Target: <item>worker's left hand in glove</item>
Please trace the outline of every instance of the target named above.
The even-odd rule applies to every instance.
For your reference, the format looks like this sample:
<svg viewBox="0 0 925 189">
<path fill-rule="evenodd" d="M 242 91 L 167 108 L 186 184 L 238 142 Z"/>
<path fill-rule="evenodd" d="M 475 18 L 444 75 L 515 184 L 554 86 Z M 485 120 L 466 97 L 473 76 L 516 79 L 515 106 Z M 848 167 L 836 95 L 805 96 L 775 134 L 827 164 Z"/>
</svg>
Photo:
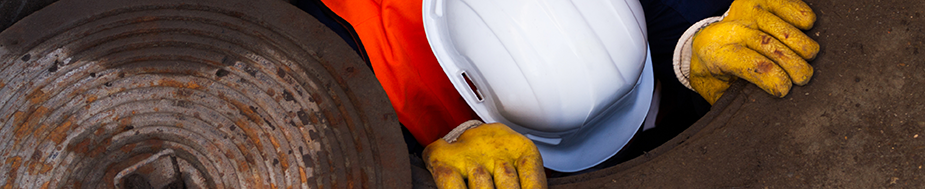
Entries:
<svg viewBox="0 0 925 189">
<path fill-rule="evenodd" d="M 468 180 L 468 188 L 546 188 L 546 180 L 541 158 L 538 149 L 529 139 L 500 123 L 482 124 L 478 122 L 476 127 L 465 130 L 458 137 L 452 136 L 456 130 L 443 139 L 439 139 L 426 147 L 423 153 L 423 157 L 427 165 L 427 169 L 433 174 L 435 181 L 439 188 L 466 188 L 465 180 Z M 459 127 L 466 127 L 465 123 Z"/>
<path fill-rule="evenodd" d="M 692 29 L 700 29 L 693 37 L 690 53 L 689 74 L 690 87 L 713 105 L 736 78 L 743 78 L 755 84 L 770 94 L 779 97 L 785 96 L 791 88 L 792 84 L 805 85 L 813 75 L 813 68 L 805 61 L 815 58 L 820 46 L 801 31 L 812 27 L 816 16 L 806 3 L 799 0 L 735 0 L 724 18 L 719 21 L 705 26 L 697 26 L 712 21 L 706 20 L 696 24 Z M 684 74 L 683 67 L 675 72 Z M 685 48 L 680 42 L 678 48 Z M 695 30 L 689 30 L 686 34 Z"/>
</svg>

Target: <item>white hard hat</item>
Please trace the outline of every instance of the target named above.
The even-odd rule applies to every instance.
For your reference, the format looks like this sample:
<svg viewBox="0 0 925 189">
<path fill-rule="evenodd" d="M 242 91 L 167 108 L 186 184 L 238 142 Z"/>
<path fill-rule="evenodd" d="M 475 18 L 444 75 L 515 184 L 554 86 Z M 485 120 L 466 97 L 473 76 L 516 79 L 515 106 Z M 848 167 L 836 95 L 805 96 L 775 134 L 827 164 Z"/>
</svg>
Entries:
<svg viewBox="0 0 925 189">
<path fill-rule="evenodd" d="M 641 6 L 637 0 L 587 1 L 549 0 L 424 0 L 423 13 L 426 35 L 433 51 L 450 80 L 470 106 L 486 122 L 501 122 L 534 140 L 541 153 L 545 166 L 550 169 L 563 172 L 579 171 L 596 165 L 617 153 L 634 135 L 643 122 L 651 102 L 654 83 L 647 48 L 645 23 Z"/>
</svg>

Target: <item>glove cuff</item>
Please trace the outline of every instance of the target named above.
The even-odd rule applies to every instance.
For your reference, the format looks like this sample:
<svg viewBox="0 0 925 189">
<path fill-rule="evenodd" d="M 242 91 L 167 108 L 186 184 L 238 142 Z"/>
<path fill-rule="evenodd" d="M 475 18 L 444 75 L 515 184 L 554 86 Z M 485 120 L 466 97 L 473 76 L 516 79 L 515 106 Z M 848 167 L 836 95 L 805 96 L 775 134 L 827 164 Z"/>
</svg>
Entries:
<svg viewBox="0 0 925 189">
<path fill-rule="evenodd" d="M 470 120 L 465 122 L 464 122 L 459 125 L 452 130 L 446 135 L 442 138 L 448 143 L 452 143 L 456 141 L 459 136 L 467 130 L 478 126 L 484 124 L 482 121 L 476 120 Z"/>
<path fill-rule="evenodd" d="M 689 79 L 690 71 L 690 62 L 692 55 L 692 43 L 694 35 L 701 29 L 713 23 L 721 21 L 728 13 L 728 11 L 722 16 L 718 16 L 706 18 L 695 23 L 684 32 L 676 44 L 673 56 L 673 66 L 675 74 L 680 83 L 681 83 L 686 87 L 692 90 Z"/>
</svg>

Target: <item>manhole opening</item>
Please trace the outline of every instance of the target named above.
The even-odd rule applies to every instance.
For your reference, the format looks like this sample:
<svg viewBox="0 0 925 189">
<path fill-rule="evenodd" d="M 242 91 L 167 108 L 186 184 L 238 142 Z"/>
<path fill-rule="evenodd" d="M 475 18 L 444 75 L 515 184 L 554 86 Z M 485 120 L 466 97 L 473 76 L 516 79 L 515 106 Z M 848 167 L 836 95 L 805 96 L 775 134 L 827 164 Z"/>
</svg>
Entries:
<svg viewBox="0 0 925 189">
<path fill-rule="evenodd" d="M 202 175 L 201 171 L 197 169 L 189 162 L 184 159 L 176 157 L 172 150 L 168 149 L 160 152 L 136 163 L 120 171 L 113 181 L 113 186 L 124 189 L 189 189 L 208 188 L 206 180 Z"/>
</svg>

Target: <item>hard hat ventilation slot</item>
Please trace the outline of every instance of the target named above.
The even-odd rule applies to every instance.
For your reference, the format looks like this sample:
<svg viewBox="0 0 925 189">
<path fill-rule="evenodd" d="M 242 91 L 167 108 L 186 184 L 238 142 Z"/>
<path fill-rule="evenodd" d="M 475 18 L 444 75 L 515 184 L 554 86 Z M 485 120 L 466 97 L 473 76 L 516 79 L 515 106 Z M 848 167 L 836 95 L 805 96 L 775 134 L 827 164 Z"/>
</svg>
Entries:
<svg viewBox="0 0 925 189">
<path fill-rule="evenodd" d="M 480 103 L 481 102 L 484 100 L 480 91 L 472 81 L 466 73 L 464 70 L 461 74 L 462 78 L 463 77 L 467 84 L 469 88 Z"/>
</svg>

